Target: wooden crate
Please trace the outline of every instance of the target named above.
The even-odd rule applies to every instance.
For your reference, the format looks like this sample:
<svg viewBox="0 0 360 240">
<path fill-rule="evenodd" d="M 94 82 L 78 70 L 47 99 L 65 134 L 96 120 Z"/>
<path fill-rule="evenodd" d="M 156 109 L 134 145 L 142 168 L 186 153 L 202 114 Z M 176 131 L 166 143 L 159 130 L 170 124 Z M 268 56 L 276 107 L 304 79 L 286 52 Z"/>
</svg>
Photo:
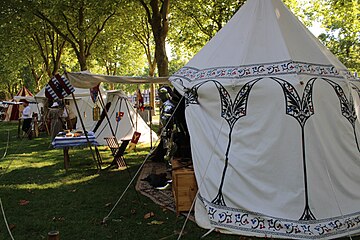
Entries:
<svg viewBox="0 0 360 240">
<path fill-rule="evenodd" d="M 197 191 L 197 185 L 194 172 L 192 168 L 188 168 L 182 167 L 181 163 L 176 159 L 172 159 L 172 169 L 173 167 L 172 175 L 173 193 L 175 201 L 177 214 L 184 211 L 190 211 L 192 203 L 196 195 Z"/>
</svg>

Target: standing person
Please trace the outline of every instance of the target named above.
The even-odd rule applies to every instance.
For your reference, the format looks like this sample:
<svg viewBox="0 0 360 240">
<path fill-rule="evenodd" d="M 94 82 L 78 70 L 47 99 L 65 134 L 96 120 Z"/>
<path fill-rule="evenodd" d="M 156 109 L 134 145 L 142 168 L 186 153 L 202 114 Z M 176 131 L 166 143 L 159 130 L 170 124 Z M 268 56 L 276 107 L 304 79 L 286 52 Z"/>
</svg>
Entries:
<svg viewBox="0 0 360 240">
<path fill-rule="evenodd" d="M 51 106 L 48 112 L 47 118 L 50 122 L 50 128 L 51 140 L 53 140 L 59 132 L 63 130 L 62 114 L 62 109 L 59 108 L 59 104 L 56 102 L 54 102 Z"/>
<path fill-rule="evenodd" d="M 31 111 L 29 104 L 29 103 L 26 99 L 22 99 L 21 101 L 24 107 L 24 108 L 22 111 L 22 116 L 23 122 L 22 129 L 27 135 L 29 139 L 32 139 L 32 135 L 31 122 L 32 122 Z"/>
<path fill-rule="evenodd" d="M 64 115 L 65 116 L 66 116 L 67 129 L 71 130 L 76 129 L 77 120 L 77 116 L 76 115 L 73 111 L 70 106 L 70 102 L 67 100 L 65 100 Z"/>
</svg>

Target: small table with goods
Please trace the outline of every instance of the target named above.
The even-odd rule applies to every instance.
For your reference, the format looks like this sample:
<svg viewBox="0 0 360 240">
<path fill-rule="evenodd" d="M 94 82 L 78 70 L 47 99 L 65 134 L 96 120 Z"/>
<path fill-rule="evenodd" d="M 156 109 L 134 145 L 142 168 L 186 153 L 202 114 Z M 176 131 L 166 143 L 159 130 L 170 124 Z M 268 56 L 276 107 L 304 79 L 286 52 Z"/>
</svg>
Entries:
<svg viewBox="0 0 360 240">
<path fill-rule="evenodd" d="M 52 146 L 55 148 L 61 148 L 63 149 L 64 161 L 64 167 L 66 171 L 68 169 L 70 160 L 69 155 L 69 148 L 72 147 L 86 146 L 88 143 L 87 139 L 85 135 L 82 131 L 75 131 L 73 132 L 61 132 L 56 136 L 52 142 Z M 93 132 L 89 132 L 87 133 L 89 142 L 92 146 L 95 146 L 96 158 L 98 165 L 99 167 L 101 163 L 101 158 L 98 150 L 97 147 L 99 145 Z"/>
</svg>

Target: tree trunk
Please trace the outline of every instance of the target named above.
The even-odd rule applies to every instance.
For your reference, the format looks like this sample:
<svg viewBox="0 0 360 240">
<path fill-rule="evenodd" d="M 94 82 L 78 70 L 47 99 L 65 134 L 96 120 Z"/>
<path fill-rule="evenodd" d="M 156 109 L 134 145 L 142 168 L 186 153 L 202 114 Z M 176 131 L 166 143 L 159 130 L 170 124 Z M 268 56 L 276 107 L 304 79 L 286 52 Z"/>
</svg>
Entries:
<svg viewBox="0 0 360 240">
<path fill-rule="evenodd" d="M 168 59 L 165 46 L 165 40 L 166 36 L 162 37 L 160 37 L 156 42 L 155 54 L 155 58 L 157 63 L 159 77 L 164 77 L 169 75 L 168 66 Z"/>
<path fill-rule="evenodd" d="M 146 11 L 148 20 L 152 28 L 155 44 L 155 58 L 157 63 L 158 73 L 160 77 L 167 76 L 169 75 L 168 68 L 168 61 L 165 44 L 168 31 L 169 24 L 168 17 L 170 4 L 170 0 L 161 0 L 163 1 L 155 0 L 150 1 L 151 12 L 148 6 L 143 0 L 139 0 L 142 5 Z M 161 3 L 161 7 L 159 7 L 160 1 Z"/>
<path fill-rule="evenodd" d="M 87 69 L 87 60 L 85 56 L 81 54 L 79 58 L 78 58 L 80 66 L 81 71 L 86 71 Z"/>
</svg>

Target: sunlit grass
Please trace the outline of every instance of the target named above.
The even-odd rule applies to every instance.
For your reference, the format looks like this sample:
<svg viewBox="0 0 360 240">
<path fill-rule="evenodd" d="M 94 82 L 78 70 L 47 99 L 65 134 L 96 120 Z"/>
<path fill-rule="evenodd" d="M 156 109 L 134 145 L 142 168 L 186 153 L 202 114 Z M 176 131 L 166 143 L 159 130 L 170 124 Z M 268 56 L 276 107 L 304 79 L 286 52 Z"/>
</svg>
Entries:
<svg viewBox="0 0 360 240">
<path fill-rule="evenodd" d="M 59 230 L 61 240 L 85 239 L 90 240 L 121 239 L 176 239 L 184 221 L 183 216 L 177 217 L 175 213 L 164 209 L 135 191 L 134 187 L 129 188 L 113 211 L 106 223 L 102 223 L 103 218 L 108 215 L 110 211 L 130 182 L 130 175 L 133 177 L 149 152 L 149 145 L 138 144 L 135 150 L 124 154 L 129 168 L 120 170 L 115 168 L 104 170 L 112 161 L 110 150 L 106 147 L 100 147 L 99 150 L 103 160 L 102 171 L 98 170 L 92 158 L 88 148 L 80 148 L 70 149 L 70 168 L 65 172 L 63 160 L 63 151 L 59 149 L 49 149 L 50 138 L 44 133 L 32 140 L 17 138 L 17 123 L 8 123 L 0 122 L 0 197 L 2 201 L 8 222 L 12 227 L 12 232 L 14 239 L 19 240 L 47 239 L 47 233 L 52 230 Z M 206 231 L 197 227 L 195 223 L 189 222 L 186 228 L 186 235 L 181 239 L 199 239 Z M 1 215 L 0 220 L 0 239 L 10 239 L 6 226 Z M 219 239 L 219 234 L 214 233 L 206 239 Z M 152 211 L 155 215 L 148 219 L 143 216 Z M 239 239 L 234 237 L 221 235 L 221 239 Z M 155 220 L 164 224 L 156 225 L 150 223 Z M 10 141 L 8 145 L 8 132 Z M 6 157 L 2 158 L 6 151 Z"/>
<path fill-rule="evenodd" d="M 12 189 L 23 189 L 27 190 L 44 189 L 59 188 L 65 185 L 73 185 L 86 182 L 91 180 L 97 177 L 99 177 L 95 175 L 91 175 L 93 176 L 88 176 L 80 178 L 68 179 L 66 179 L 54 182 L 42 184 L 41 183 L 37 184 L 38 183 L 24 184 L 15 184 L 17 185 L 12 184 L 4 186 L 1 187 L 5 189 L 7 188 Z"/>
</svg>

